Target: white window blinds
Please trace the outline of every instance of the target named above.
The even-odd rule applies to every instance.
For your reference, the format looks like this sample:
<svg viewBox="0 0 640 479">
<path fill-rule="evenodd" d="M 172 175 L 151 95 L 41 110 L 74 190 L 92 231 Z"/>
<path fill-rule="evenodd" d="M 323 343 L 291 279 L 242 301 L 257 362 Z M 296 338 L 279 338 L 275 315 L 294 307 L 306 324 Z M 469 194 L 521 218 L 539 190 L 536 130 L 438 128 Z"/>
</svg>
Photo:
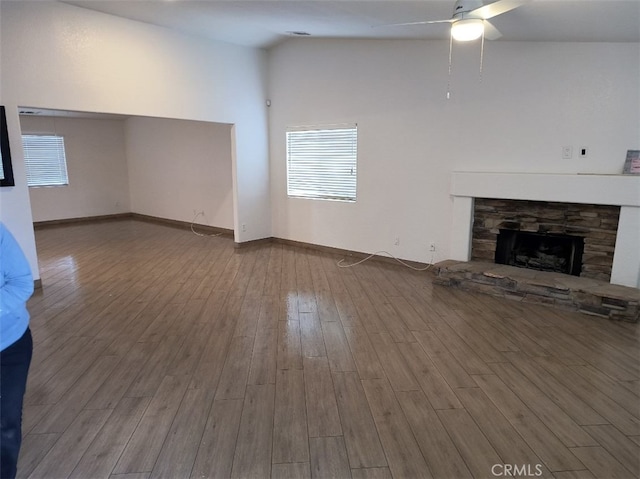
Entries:
<svg viewBox="0 0 640 479">
<path fill-rule="evenodd" d="M 22 135 L 28 186 L 57 186 L 68 185 L 68 180 L 64 142 L 63 137 L 52 135 Z"/>
<path fill-rule="evenodd" d="M 331 126 L 288 128 L 286 133 L 287 153 L 287 192 L 290 197 L 297 197 L 351 201 L 356 201 L 357 155 L 357 125 L 337 125 Z"/>
</svg>

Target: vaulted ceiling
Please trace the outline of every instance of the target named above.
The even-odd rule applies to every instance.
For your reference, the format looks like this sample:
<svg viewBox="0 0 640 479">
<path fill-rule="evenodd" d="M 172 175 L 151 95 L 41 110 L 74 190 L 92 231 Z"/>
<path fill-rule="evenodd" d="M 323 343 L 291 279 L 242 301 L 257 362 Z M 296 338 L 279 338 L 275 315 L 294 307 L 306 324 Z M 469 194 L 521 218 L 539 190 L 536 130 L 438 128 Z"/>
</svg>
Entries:
<svg viewBox="0 0 640 479">
<path fill-rule="evenodd" d="M 393 0 L 185 0 L 65 0 L 64 3 L 176 30 L 188 34 L 219 41 L 260 48 L 268 48 L 299 32 L 318 38 L 417 39 L 447 39 L 449 35 L 449 24 L 401 26 L 387 26 L 391 24 L 451 18 L 455 0 L 421 0 L 415 1 Z M 494 18 L 492 22 L 504 36 L 499 41 L 619 42 L 640 42 L 640 0 L 533 0 L 520 7 Z"/>
</svg>

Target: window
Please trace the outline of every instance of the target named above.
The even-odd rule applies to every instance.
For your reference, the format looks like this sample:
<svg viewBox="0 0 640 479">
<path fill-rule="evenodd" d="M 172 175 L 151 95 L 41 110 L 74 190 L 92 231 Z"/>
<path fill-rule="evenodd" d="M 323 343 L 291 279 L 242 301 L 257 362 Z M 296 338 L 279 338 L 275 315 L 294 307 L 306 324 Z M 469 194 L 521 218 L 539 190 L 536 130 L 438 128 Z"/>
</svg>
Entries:
<svg viewBox="0 0 640 479">
<path fill-rule="evenodd" d="M 357 125 L 336 125 L 330 126 L 288 128 L 286 133 L 287 151 L 287 192 L 289 197 L 296 197 L 350 201 L 356 201 L 357 155 Z"/>
<path fill-rule="evenodd" d="M 59 186 L 68 185 L 68 179 L 64 143 L 63 137 L 54 135 L 22 135 L 28 186 L 36 187 L 41 186 Z"/>
</svg>

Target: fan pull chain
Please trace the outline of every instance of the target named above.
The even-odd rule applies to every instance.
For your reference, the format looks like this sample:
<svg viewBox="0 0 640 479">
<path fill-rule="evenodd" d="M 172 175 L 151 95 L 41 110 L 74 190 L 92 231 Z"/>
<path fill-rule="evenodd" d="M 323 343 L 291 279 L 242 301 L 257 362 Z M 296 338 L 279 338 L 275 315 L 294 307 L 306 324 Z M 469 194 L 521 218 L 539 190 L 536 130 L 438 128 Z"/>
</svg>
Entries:
<svg viewBox="0 0 640 479">
<path fill-rule="evenodd" d="M 446 99 L 449 100 L 451 96 L 451 83 L 452 61 L 452 55 L 453 37 L 451 34 L 450 37 L 449 53 L 448 64 L 448 69 L 447 90 Z"/>
<path fill-rule="evenodd" d="M 481 41 L 480 63 L 479 80 L 480 84 L 482 82 L 483 70 L 484 49 L 485 44 L 485 40 L 484 29 L 483 29 Z"/>
</svg>

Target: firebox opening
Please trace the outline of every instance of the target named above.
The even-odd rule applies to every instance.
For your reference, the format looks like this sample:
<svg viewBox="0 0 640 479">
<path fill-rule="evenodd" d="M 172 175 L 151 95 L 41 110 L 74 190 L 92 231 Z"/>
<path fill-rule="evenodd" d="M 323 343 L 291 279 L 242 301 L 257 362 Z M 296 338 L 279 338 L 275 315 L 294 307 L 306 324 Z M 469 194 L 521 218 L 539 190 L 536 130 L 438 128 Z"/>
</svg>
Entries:
<svg viewBox="0 0 640 479">
<path fill-rule="evenodd" d="M 504 229 L 500 229 L 497 241 L 495 256 L 495 263 L 502 264 L 543 271 L 559 272 L 576 276 L 580 276 L 582 265 L 582 256 L 584 249 L 584 238 L 579 236 L 567 235 L 544 234 Z"/>
</svg>

